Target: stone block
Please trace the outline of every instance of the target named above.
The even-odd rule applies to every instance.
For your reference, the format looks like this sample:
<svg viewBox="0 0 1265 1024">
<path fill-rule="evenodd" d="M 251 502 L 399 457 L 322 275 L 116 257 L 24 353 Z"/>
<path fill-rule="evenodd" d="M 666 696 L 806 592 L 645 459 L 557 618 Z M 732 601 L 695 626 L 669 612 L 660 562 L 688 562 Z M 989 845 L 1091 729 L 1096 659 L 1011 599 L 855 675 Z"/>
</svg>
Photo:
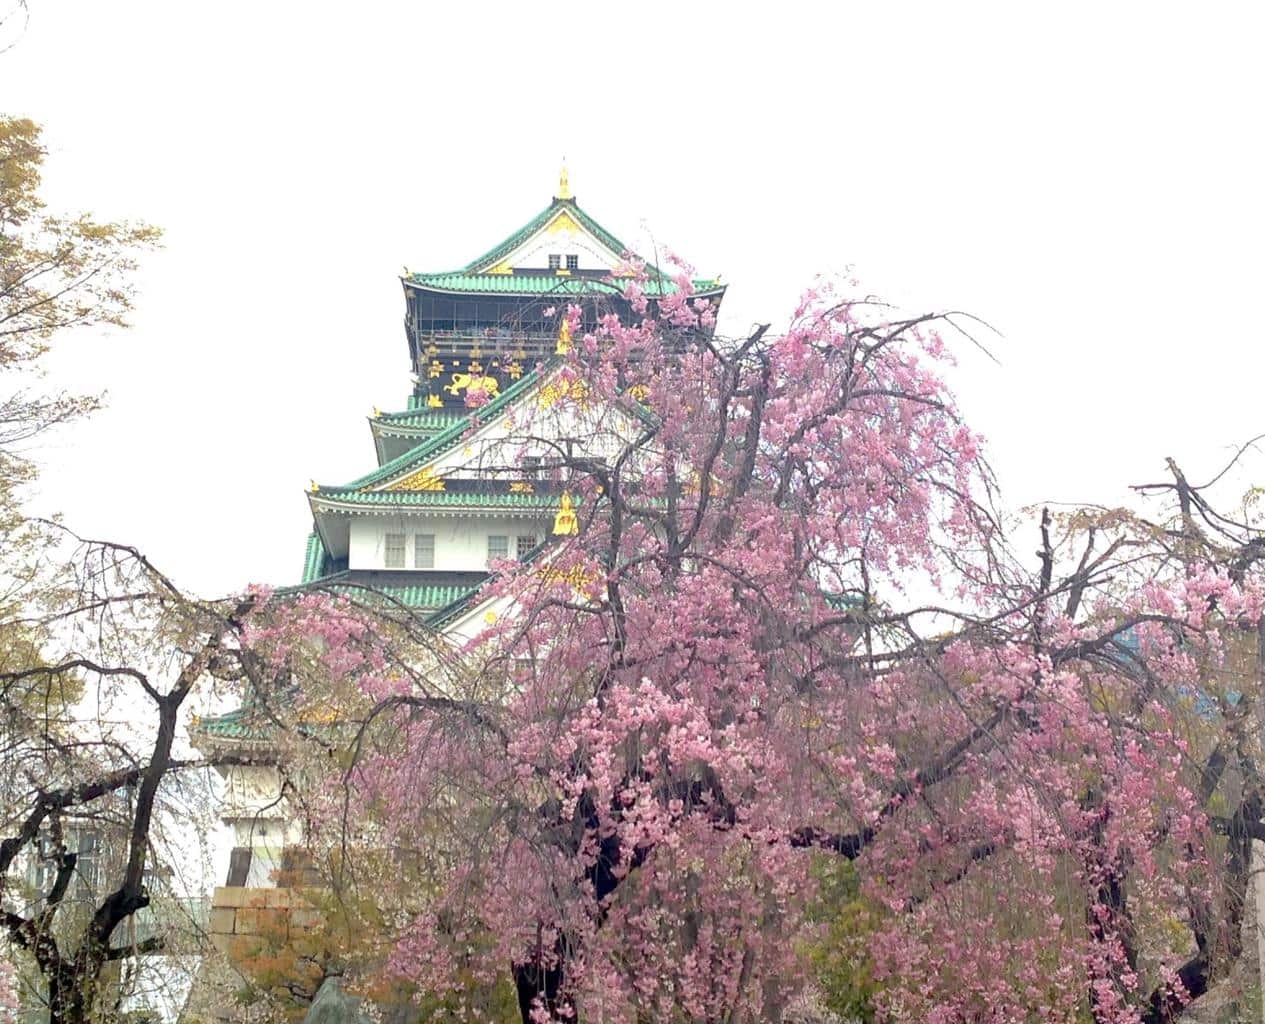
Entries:
<svg viewBox="0 0 1265 1024">
<path fill-rule="evenodd" d="M 213 934 L 233 934 L 236 909 L 229 907 L 213 907 L 210 912 L 208 924 L 208 931 Z"/>
<path fill-rule="evenodd" d="M 314 930 L 319 927 L 322 921 L 322 914 L 313 908 L 303 906 L 290 909 L 290 925 L 291 931 L 307 931 Z"/>
<path fill-rule="evenodd" d="M 295 897 L 291 888 L 279 887 L 272 889 L 262 890 L 264 897 L 263 907 L 286 908 L 294 905 Z"/>
<path fill-rule="evenodd" d="M 281 908 L 243 907 L 236 911 L 235 932 L 239 935 L 258 935 L 265 938 L 284 937 L 287 931 L 289 910 Z"/>
<path fill-rule="evenodd" d="M 290 910 L 284 908 L 272 908 L 258 910 L 257 929 L 258 933 L 268 938 L 273 939 L 279 938 L 283 940 L 287 937 Z"/>
<path fill-rule="evenodd" d="M 215 889 L 212 901 L 212 906 L 237 908 L 251 905 L 251 901 L 260 890 L 243 887 L 220 886 Z"/>
<path fill-rule="evenodd" d="M 260 909 L 270 905 L 271 894 L 274 890 L 270 888 L 264 888 L 260 887 L 244 889 L 245 896 L 242 906 L 245 908 L 251 908 Z"/>
<path fill-rule="evenodd" d="M 233 936 L 229 950 L 230 959 L 239 963 L 244 959 L 256 957 L 264 950 L 266 944 L 263 939 L 255 935 L 238 935 Z"/>
</svg>

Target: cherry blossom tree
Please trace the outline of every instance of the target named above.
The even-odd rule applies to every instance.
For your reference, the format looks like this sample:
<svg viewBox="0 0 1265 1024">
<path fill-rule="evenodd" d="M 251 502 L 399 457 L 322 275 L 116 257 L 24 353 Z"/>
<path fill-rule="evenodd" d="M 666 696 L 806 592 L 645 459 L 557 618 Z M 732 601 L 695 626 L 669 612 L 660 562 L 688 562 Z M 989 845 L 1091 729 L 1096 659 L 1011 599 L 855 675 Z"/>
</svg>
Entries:
<svg viewBox="0 0 1265 1024">
<path fill-rule="evenodd" d="M 1249 522 L 1218 517 L 1175 467 L 1160 496 L 1177 498 L 1175 520 L 1100 509 L 1038 519 L 1019 537 L 1040 539 L 1036 559 L 1016 556 L 998 517 L 981 441 L 964 423 L 942 377 L 948 333 L 964 339 L 972 321 L 954 314 L 903 317 L 876 301 L 815 291 L 783 335 L 760 328 L 729 344 L 712 335 L 712 310 L 690 296 L 684 273 L 677 294 L 652 306 L 631 282 L 634 324 L 609 316 L 582 338 L 578 306 L 562 311 L 577 341 L 534 405 L 511 413 L 513 437 L 552 447 L 547 471 L 575 514 L 575 531 L 533 563 L 500 565 L 484 634 L 451 657 L 401 612 L 388 629 L 342 598 L 309 594 L 252 626 L 248 641 L 305 719 L 332 702 L 341 725 L 304 733 L 317 753 L 303 767 L 313 846 L 348 887 L 392 881 L 393 971 L 446 1011 L 476 1012 L 511 983 L 522 1021 L 779 1020 L 803 980 L 822 859 L 855 863 L 876 1013 L 890 1021 L 1169 1021 L 1222 974 L 1239 952 L 1252 839 L 1263 835 L 1256 703 L 1261 653 L 1260 536 Z M 356 848 L 391 852 L 388 869 L 359 868 Z"/>
</svg>

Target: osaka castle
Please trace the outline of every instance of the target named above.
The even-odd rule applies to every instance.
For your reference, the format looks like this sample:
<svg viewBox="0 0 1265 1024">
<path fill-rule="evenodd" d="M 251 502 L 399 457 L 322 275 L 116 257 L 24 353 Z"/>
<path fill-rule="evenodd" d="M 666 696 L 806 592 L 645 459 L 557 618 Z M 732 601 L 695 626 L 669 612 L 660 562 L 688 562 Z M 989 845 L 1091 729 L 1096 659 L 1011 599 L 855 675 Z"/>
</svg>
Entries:
<svg viewBox="0 0 1265 1024">
<path fill-rule="evenodd" d="M 556 398 L 558 373 L 576 336 L 596 328 L 601 314 L 634 315 L 623 295 L 632 264 L 646 267 L 639 287 L 650 302 L 674 291 L 678 285 L 635 254 L 577 204 L 563 170 L 553 201 L 522 227 L 459 269 L 403 275 L 404 323 L 412 385 L 402 410 L 373 413 L 369 420 L 376 465 L 349 483 L 312 482 L 306 496 L 312 516 L 300 585 L 389 601 L 410 609 L 456 641 L 475 637 L 491 613 L 478 595 L 498 560 L 548 557 L 549 546 L 578 530 L 573 499 L 550 474 L 550 455 L 571 442 L 566 419 L 539 416 Z M 235 834 L 227 886 L 267 887 L 281 865 L 282 849 L 302 842 L 293 822 L 288 823 L 275 769 L 259 765 L 223 769 L 229 791 L 221 816 Z M 268 720 L 248 703 L 237 711 L 195 724 L 193 740 L 209 756 L 267 751 Z M 717 279 L 693 280 L 694 295 L 718 307 L 725 290 Z M 513 433 L 527 409 L 535 413 L 530 439 Z M 566 315 L 568 307 L 581 309 L 578 332 Z"/>
</svg>

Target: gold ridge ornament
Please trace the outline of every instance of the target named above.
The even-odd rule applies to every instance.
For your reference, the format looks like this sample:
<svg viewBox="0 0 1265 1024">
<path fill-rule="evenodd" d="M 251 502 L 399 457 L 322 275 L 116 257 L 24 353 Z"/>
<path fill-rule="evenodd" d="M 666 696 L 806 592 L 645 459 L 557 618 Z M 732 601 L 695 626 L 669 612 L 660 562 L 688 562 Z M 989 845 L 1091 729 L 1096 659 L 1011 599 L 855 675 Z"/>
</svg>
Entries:
<svg viewBox="0 0 1265 1024">
<path fill-rule="evenodd" d="M 555 354 L 560 355 L 566 355 L 570 353 L 572 348 L 572 335 L 570 323 L 568 318 L 564 316 L 561 323 L 555 349 Z"/>
<path fill-rule="evenodd" d="M 432 467 L 427 466 L 405 477 L 391 486 L 390 490 L 397 491 L 420 492 L 437 492 L 446 490 L 445 483 L 442 477 L 437 474 Z"/>
<path fill-rule="evenodd" d="M 481 389 L 492 399 L 499 395 L 499 383 L 495 377 L 478 374 L 457 372 L 452 374 L 452 383 L 444 386 L 444 390 L 450 394 L 457 395 L 462 391 L 467 391 L 472 388 Z"/>
<path fill-rule="evenodd" d="M 589 392 L 588 384 L 578 378 L 568 379 L 564 378 L 552 381 L 540 389 L 537 395 L 537 406 L 542 409 L 548 409 L 562 401 L 568 399 L 574 402 L 577 406 L 584 407 L 587 403 Z"/>
<path fill-rule="evenodd" d="M 556 515 L 552 534 L 559 536 L 573 536 L 579 533 L 578 519 L 574 510 L 573 500 L 568 492 L 562 492 L 559 509 Z"/>
</svg>

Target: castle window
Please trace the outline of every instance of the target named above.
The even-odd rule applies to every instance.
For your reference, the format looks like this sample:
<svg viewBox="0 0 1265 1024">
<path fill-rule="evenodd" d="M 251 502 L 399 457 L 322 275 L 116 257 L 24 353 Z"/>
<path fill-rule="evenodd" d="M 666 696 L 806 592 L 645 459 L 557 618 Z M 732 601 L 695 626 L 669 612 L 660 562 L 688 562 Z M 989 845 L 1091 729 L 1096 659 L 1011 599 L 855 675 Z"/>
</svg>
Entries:
<svg viewBox="0 0 1265 1024">
<path fill-rule="evenodd" d="M 86 885 L 91 889 L 95 889 L 99 881 L 99 867 L 98 862 L 99 852 L 97 835 L 93 832 L 86 832 L 79 836 L 76 868 Z"/>
<path fill-rule="evenodd" d="M 574 270 L 578 269 L 578 255 L 566 255 L 566 268 L 569 270 Z"/>
<path fill-rule="evenodd" d="M 542 461 L 540 456 L 525 456 L 521 459 L 523 476 L 528 479 L 533 480 L 537 479 L 539 475 Z"/>
<path fill-rule="evenodd" d="M 76 855 L 75 871 L 79 877 L 80 884 L 92 891 L 99 883 L 99 848 L 97 832 L 69 830 L 69 834 L 63 838 L 68 852 Z M 42 895 L 47 895 L 43 890 L 54 883 L 60 868 L 61 845 L 50 837 L 41 835 L 35 848 L 35 856 L 29 866 L 27 877 L 28 883 Z"/>
<path fill-rule="evenodd" d="M 537 535 L 518 535 L 516 538 L 516 558 L 521 561 L 537 546 L 538 540 Z"/>
<path fill-rule="evenodd" d="M 508 536 L 502 535 L 488 535 L 487 558 L 489 566 L 495 560 L 508 558 L 509 547 L 508 546 L 509 540 Z"/>
<path fill-rule="evenodd" d="M 560 269 L 561 265 L 561 254 L 548 254 L 548 268 L 555 270 Z"/>
<path fill-rule="evenodd" d="M 415 534 L 414 567 L 426 569 L 434 568 L 435 552 L 435 536 L 430 534 Z"/>
<path fill-rule="evenodd" d="M 402 533 L 385 533 L 385 542 L 384 564 L 386 568 L 405 568 L 405 559 L 406 535 Z"/>
</svg>

